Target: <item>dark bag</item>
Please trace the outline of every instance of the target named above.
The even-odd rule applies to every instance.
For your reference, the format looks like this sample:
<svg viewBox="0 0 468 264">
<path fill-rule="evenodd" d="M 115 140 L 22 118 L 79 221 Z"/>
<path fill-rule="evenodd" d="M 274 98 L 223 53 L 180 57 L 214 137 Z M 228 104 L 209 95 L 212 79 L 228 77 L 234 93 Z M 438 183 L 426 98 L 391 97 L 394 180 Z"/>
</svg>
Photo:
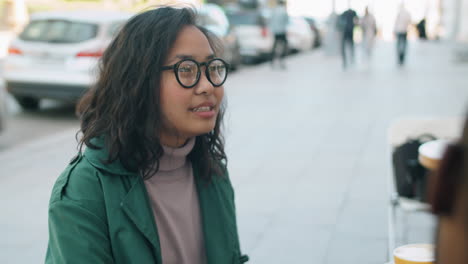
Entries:
<svg viewBox="0 0 468 264">
<path fill-rule="evenodd" d="M 437 139 L 433 136 L 428 134 L 424 134 L 415 139 L 410 139 L 401 145 L 395 148 L 392 156 L 393 162 L 393 168 L 396 187 L 399 196 L 418 200 L 424 202 L 426 198 L 427 174 L 427 170 L 418 162 L 418 150 L 420 145 L 428 141 Z"/>
</svg>

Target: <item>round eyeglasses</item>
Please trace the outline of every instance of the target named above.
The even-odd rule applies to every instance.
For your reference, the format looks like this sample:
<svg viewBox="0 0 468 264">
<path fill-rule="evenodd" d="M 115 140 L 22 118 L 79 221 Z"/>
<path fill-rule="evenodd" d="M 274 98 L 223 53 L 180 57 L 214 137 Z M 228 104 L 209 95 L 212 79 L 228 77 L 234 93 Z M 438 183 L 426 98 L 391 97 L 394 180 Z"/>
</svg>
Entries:
<svg viewBox="0 0 468 264">
<path fill-rule="evenodd" d="M 222 86 L 226 79 L 228 74 L 229 64 L 223 60 L 219 58 L 215 58 L 205 62 L 199 63 L 192 59 L 184 59 L 180 61 L 173 65 L 160 67 L 162 71 L 169 70 L 173 70 L 177 80 L 180 85 L 185 88 L 191 88 L 195 86 L 199 82 L 201 74 L 200 66 L 205 66 L 205 74 L 208 80 L 214 87 L 218 87 Z"/>
</svg>

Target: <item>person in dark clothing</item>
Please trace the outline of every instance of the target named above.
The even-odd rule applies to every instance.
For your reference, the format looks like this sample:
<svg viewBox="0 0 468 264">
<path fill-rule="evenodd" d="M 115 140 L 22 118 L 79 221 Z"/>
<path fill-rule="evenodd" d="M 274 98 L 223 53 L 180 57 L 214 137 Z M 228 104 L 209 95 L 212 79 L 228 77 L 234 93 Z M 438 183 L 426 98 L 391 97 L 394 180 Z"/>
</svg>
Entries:
<svg viewBox="0 0 468 264">
<path fill-rule="evenodd" d="M 358 19 L 356 12 L 350 8 L 341 14 L 338 20 L 338 26 L 341 33 L 341 52 L 343 64 L 343 67 L 346 69 L 350 63 L 354 63 L 354 33 L 353 35 L 354 28 Z M 347 47 L 349 47 L 349 52 L 347 48 Z"/>
<path fill-rule="evenodd" d="M 424 17 L 416 26 L 418 31 L 419 37 L 419 38 L 423 40 L 427 40 L 426 27 L 426 20 Z"/>
<path fill-rule="evenodd" d="M 395 23 L 394 33 L 395 33 L 397 40 L 397 57 L 399 66 L 403 66 L 405 62 L 405 58 L 406 56 L 408 43 L 407 40 L 408 29 L 412 22 L 410 13 L 406 10 L 405 6 L 402 4 L 398 13 Z"/>
<path fill-rule="evenodd" d="M 287 31 L 287 27 L 289 22 L 289 18 L 286 7 L 286 0 L 278 0 L 277 5 L 272 11 L 272 15 L 270 19 L 270 29 L 274 35 L 275 38 L 271 53 L 271 66 L 274 67 L 274 61 L 278 60 L 281 68 L 285 70 L 286 66 L 284 60 L 288 50 Z M 278 51 L 279 47 L 282 50 Z"/>
</svg>

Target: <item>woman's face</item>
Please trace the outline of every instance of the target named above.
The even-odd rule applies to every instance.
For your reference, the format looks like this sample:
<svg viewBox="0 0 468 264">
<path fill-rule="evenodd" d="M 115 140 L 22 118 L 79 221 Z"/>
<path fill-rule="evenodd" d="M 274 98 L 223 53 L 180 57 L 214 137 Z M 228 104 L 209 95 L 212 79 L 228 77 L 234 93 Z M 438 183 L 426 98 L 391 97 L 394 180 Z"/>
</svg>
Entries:
<svg viewBox="0 0 468 264">
<path fill-rule="evenodd" d="M 224 94 L 224 87 L 214 87 L 208 80 L 205 74 L 205 67 L 202 65 L 200 80 L 193 88 L 185 88 L 180 85 L 177 80 L 173 70 L 163 71 L 161 76 L 160 93 L 161 106 L 163 117 L 163 124 L 161 136 L 161 142 L 165 145 L 175 147 L 183 145 L 188 138 L 207 133 L 214 129 Z M 194 26 L 186 26 L 180 31 L 176 40 L 172 48 L 169 52 L 167 59 L 164 66 L 173 65 L 185 58 L 193 59 L 199 63 L 207 61 L 214 57 L 214 52 L 211 47 L 207 38 L 199 29 Z"/>
</svg>

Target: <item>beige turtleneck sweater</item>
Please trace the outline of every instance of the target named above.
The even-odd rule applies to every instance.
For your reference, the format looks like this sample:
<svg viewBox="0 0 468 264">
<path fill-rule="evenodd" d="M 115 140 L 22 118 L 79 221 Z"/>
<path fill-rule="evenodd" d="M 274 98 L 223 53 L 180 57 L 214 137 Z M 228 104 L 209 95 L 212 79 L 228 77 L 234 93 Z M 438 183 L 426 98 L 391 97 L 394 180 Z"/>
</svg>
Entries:
<svg viewBox="0 0 468 264">
<path fill-rule="evenodd" d="M 202 228 L 199 204 L 197 192 L 193 175 L 191 162 L 187 158 L 188 153 L 193 149 L 195 142 L 195 138 L 191 138 L 182 148 L 172 148 L 163 146 L 164 154 L 160 161 L 159 171 L 149 179 L 145 181 L 156 223 L 160 240 L 163 264 L 205 264 L 206 260 Z"/>
</svg>

